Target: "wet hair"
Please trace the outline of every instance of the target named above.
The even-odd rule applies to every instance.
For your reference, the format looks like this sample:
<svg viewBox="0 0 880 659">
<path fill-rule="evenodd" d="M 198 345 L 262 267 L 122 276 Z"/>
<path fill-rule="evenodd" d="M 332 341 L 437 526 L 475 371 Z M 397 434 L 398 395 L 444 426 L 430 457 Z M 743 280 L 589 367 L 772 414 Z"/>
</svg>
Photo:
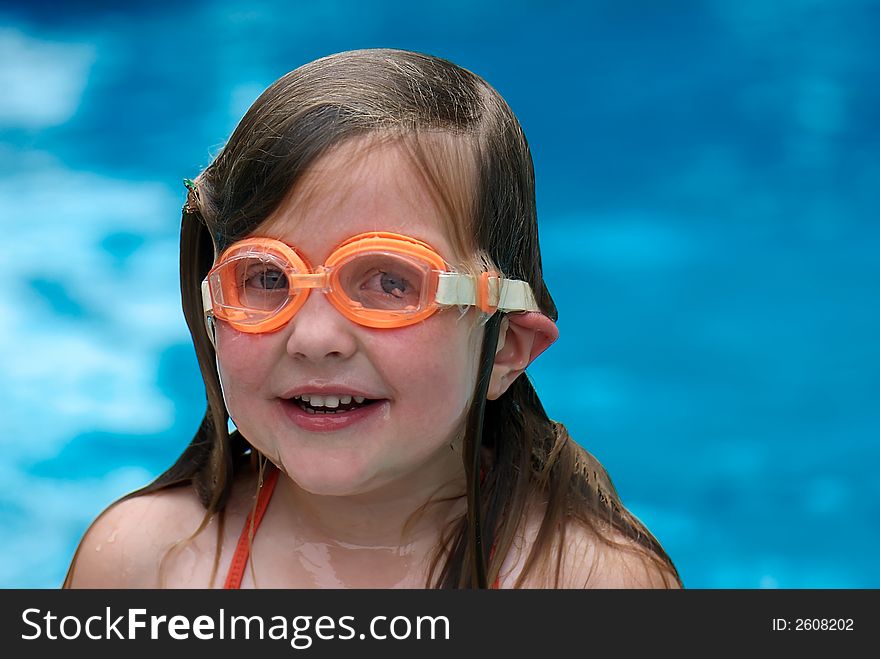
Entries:
<svg viewBox="0 0 880 659">
<path fill-rule="evenodd" d="M 402 50 L 373 49 L 340 53 L 308 63 L 277 80 L 253 104 L 216 158 L 189 186 L 181 223 L 180 272 L 182 303 L 206 388 L 207 408 L 199 429 L 178 460 L 152 483 L 130 497 L 178 485 L 191 484 L 207 511 L 198 534 L 217 512 L 221 517 L 238 470 L 244 469 L 253 450 L 239 431 L 230 432 L 212 345 L 205 331 L 200 286 L 220 250 L 257 229 L 283 203 L 311 165 L 332 149 L 357 138 L 382 136 L 405 145 L 448 221 L 447 234 L 459 256 L 473 255 L 508 277 L 528 281 L 543 313 L 555 321 L 558 313 L 543 278 L 538 237 L 533 163 L 521 126 L 504 99 L 479 76 L 440 58 Z M 498 400 L 485 399 L 503 315 L 497 312 L 485 322 L 477 380 L 464 431 L 463 455 L 468 513 L 445 529 L 429 569 L 428 586 L 444 588 L 484 588 L 495 580 L 527 516 L 536 510 L 540 522 L 516 586 L 538 570 L 548 575 L 547 586 L 558 586 L 562 578 L 566 532 L 576 522 L 605 545 L 629 551 L 656 566 L 668 585 L 681 584 L 675 566 L 649 531 L 623 506 L 602 465 L 571 438 L 563 425 L 549 419 L 526 373 L 519 376 Z"/>
</svg>

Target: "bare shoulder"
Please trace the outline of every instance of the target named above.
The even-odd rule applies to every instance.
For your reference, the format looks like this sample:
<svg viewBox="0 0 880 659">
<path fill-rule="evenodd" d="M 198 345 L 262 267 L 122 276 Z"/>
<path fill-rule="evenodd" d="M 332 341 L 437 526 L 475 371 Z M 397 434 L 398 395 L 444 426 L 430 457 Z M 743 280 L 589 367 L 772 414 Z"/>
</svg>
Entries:
<svg viewBox="0 0 880 659">
<path fill-rule="evenodd" d="M 610 542 L 598 535 L 597 531 L 590 529 L 578 522 L 571 522 L 566 530 L 563 557 L 561 586 L 566 588 L 621 589 L 664 589 L 679 588 L 679 582 L 672 570 L 660 561 L 647 549 L 619 532 L 607 530 Z"/>
<path fill-rule="evenodd" d="M 177 487 L 120 501 L 107 508 L 92 524 L 83 537 L 71 567 L 67 583 L 70 588 L 159 588 L 159 563 L 183 539 L 188 538 L 200 525 L 206 512 L 190 487 Z"/>
<path fill-rule="evenodd" d="M 541 523 L 543 509 L 539 507 L 529 515 L 519 531 L 512 551 L 502 568 L 502 586 L 513 587 L 515 580 L 520 579 L 519 585 L 524 588 L 609 589 L 659 589 L 680 588 L 679 582 L 672 570 L 654 558 L 645 548 L 615 531 L 604 531 L 607 537 L 600 537 L 599 532 L 576 520 L 568 521 L 563 539 L 558 533 L 544 544 L 539 556 L 527 573 L 521 574 L 529 552 L 535 547 Z"/>
</svg>

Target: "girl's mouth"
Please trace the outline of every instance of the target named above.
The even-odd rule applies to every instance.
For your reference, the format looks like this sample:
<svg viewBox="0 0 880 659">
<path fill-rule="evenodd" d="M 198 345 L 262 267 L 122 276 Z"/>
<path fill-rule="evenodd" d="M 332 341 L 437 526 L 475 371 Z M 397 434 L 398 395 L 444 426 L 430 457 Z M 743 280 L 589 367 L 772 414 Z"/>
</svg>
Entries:
<svg viewBox="0 0 880 659">
<path fill-rule="evenodd" d="M 289 402 L 299 406 L 306 414 L 328 414 L 332 415 L 345 413 L 374 404 L 379 401 L 359 396 L 343 395 L 328 395 L 305 394 L 292 397 Z"/>
<path fill-rule="evenodd" d="M 279 400 L 285 416 L 297 426 L 310 432 L 327 432 L 339 430 L 367 421 L 373 418 L 381 419 L 376 413 L 384 409 L 388 399 L 371 399 L 346 395 L 314 395 L 305 394 Z"/>
</svg>

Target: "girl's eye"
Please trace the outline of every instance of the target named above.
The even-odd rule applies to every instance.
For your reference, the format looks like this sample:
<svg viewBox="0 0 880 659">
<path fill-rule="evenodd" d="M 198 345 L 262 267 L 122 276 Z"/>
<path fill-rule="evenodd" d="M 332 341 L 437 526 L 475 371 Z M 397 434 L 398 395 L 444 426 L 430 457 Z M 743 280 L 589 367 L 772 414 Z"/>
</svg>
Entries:
<svg viewBox="0 0 880 659">
<path fill-rule="evenodd" d="M 245 287 L 264 291 L 281 290 L 287 289 L 287 279 L 283 271 L 276 268 L 268 267 L 249 268 L 245 278 Z"/>
<path fill-rule="evenodd" d="M 378 276 L 381 288 L 386 293 L 398 298 L 403 298 L 410 288 L 409 282 L 403 277 L 396 273 L 380 272 Z"/>
</svg>

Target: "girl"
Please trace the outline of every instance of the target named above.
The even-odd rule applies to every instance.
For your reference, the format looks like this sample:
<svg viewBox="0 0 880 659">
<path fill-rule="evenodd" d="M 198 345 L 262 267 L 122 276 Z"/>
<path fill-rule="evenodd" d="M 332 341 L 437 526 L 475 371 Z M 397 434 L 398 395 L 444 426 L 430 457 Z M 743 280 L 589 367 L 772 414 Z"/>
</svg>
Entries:
<svg viewBox="0 0 880 659">
<path fill-rule="evenodd" d="M 547 415 L 523 370 L 556 339 L 556 309 L 541 275 L 532 160 L 521 127 L 505 101 L 483 79 L 442 59 L 400 50 L 366 50 L 337 54 L 306 65 L 279 79 L 256 100 L 216 159 L 189 187 L 181 227 L 181 285 L 183 306 L 206 386 L 207 410 L 195 437 L 174 465 L 149 485 L 123 498 L 100 515 L 83 538 L 65 581 L 65 587 L 513 588 L 518 587 L 678 587 L 682 584 L 670 559 L 647 529 L 622 505 L 603 467 Z"/>
</svg>

